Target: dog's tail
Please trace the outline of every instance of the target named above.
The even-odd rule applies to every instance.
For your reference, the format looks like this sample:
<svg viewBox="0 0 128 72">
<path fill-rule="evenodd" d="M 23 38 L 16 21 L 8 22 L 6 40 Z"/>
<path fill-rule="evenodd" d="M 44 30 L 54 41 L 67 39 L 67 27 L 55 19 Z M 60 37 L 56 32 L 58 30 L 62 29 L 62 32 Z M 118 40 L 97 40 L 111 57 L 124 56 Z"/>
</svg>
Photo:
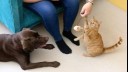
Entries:
<svg viewBox="0 0 128 72">
<path fill-rule="evenodd" d="M 123 40 L 120 36 L 119 38 L 119 41 L 115 44 L 109 47 L 105 48 L 104 49 L 104 53 L 110 53 L 111 52 L 120 45 L 121 45 L 121 44 Z"/>
</svg>

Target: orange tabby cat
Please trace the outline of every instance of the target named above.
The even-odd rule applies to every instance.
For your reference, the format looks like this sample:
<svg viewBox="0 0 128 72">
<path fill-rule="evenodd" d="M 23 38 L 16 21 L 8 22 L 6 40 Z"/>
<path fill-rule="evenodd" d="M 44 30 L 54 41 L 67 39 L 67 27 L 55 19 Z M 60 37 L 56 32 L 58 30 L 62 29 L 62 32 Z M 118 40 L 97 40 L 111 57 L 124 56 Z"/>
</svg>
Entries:
<svg viewBox="0 0 128 72">
<path fill-rule="evenodd" d="M 110 52 L 119 45 L 121 44 L 122 40 L 122 38 L 120 37 L 118 42 L 115 44 L 109 47 L 105 48 L 103 42 L 102 38 L 98 31 L 100 26 L 100 23 L 94 18 L 89 21 L 91 22 L 86 22 L 86 24 L 84 24 L 84 28 L 80 26 L 77 26 L 73 28 L 77 31 L 79 31 L 83 30 L 84 32 L 84 34 L 73 40 L 75 40 L 76 41 L 80 39 L 80 38 L 84 38 L 84 41 L 86 45 L 86 53 L 84 53 L 84 56 L 94 57 L 100 55 L 104 53 L 106 53 Z"/>
</svg>

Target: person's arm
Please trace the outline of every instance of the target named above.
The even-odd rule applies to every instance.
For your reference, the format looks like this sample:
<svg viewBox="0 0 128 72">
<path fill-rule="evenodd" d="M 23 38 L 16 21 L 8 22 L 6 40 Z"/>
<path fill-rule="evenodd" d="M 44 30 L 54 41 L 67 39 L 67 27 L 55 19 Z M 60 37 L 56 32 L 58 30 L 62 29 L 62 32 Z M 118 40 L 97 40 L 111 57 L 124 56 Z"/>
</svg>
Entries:
<svg viewBox="0 0 128 72">
<path fill-rule="evenodd" d="M 87 1 L 83 6 L 80 13 L 81 16 L 84 17 L 90 14 L 92 9 L 92 7 L 94 0 L 87 0 Z"/>
<path fill-rule="evenodd" d="M 22 0 L 27 3 L 32 3 L 42 1 L 40 0 Z"/>
</svg>

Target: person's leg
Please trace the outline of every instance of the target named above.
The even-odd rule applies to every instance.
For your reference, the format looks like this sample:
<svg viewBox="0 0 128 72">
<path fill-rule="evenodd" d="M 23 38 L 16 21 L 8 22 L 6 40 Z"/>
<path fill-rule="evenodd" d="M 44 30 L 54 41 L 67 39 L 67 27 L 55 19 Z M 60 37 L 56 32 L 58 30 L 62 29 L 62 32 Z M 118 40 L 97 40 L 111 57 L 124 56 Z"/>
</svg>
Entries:
<svg viewBox="0 0 128 72">
<path fill-rule="evenodd" d="M 79 8 L 79 0 L 61 0 L 64 6 L 64 28 L 63 35 L 69 39 L 70 41 L 77 45 L 79 45 L 79 41 L 75 41 L 73 40 L 77 37 L 73 35 L 71 31 L 72 27 L 73 24 L 78 12 Z"/>
<path fill-rule="evenodd" d="M 44 24 L 45 27 L 48 32 L 52 35 L 55 40 L 58 47 L 61 51 L 62 52 L 66 54 L 72 53 L 71 52 L 71 50 L 66 44 L 62 38 L 62 37 L 59 30 L 59 25 L 58 16 L 56 10 L 56 9 L 53 4 L 49 1 L 47 0 L 45 0 L 43 1 L 31 4 L 28 5 L 28 8 L 37 13 L 42 17 Z"/>
</svg>

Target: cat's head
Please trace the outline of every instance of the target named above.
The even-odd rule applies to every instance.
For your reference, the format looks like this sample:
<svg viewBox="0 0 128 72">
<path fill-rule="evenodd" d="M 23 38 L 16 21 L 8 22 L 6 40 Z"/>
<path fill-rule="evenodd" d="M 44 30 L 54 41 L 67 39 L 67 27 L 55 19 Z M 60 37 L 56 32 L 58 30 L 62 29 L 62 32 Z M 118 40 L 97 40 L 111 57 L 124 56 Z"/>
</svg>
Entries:
<svg viewBox="0 0 128 72">
<path fill-rule="evenodd" d="M 100 26 L 100 23 L 102 22 L 100 22 L 96 19 L 93 17 L 89 22 L 89 27 L 90 29 L 94 29 L 98 30 Z"/>
</svg>

